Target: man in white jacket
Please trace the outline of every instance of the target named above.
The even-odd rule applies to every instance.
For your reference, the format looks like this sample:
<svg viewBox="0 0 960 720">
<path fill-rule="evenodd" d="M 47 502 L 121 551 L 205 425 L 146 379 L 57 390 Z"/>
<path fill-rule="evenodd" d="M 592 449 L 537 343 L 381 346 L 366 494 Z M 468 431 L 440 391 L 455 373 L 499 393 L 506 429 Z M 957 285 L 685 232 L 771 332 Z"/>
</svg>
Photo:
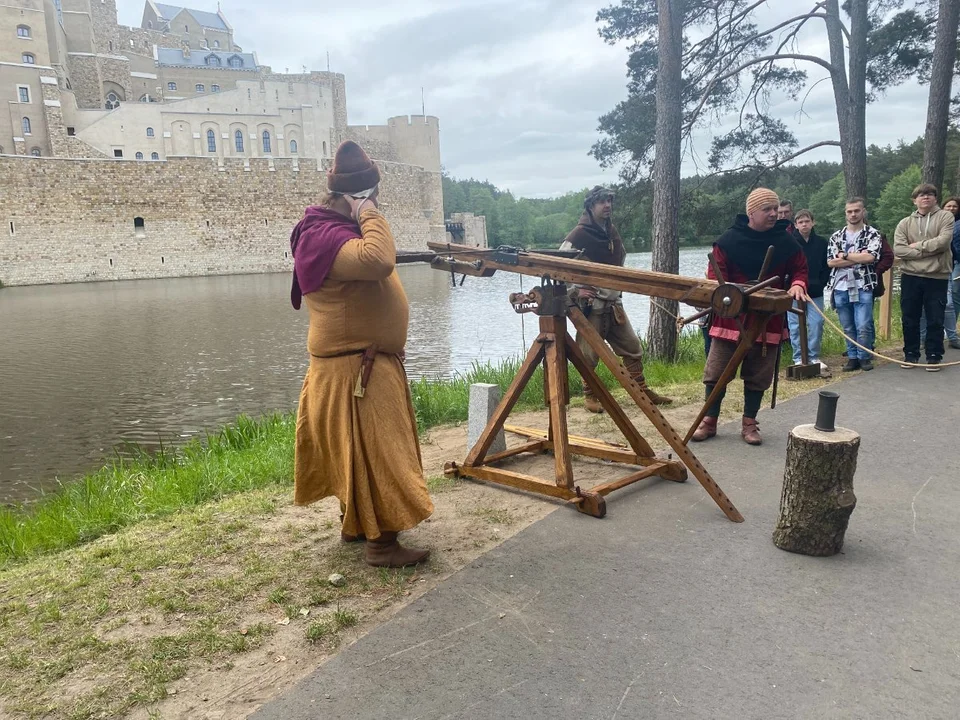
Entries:
<svg viewBox="0 0 960 720">
<path fill-rule="evenodd" d="M 952 267 L 951 244 L 954 221 L 953 214 L 940 208 L 937 201 L 938 196 L 936 187 L 925 183 L 916 187 L 911 195 L 917 210 L 898 224 L 894 239 L 894 253 L 901 263 L 901 292 L 900 296 L 904 342 L 903 352 L 906 363 L 918 363 L 920 358 L 920 315 L 925 312 L 926 320 L 925 352 L 928 372 L 939 371 L 944 351 L 944 316 L 947 288 Z"/>
</svg>

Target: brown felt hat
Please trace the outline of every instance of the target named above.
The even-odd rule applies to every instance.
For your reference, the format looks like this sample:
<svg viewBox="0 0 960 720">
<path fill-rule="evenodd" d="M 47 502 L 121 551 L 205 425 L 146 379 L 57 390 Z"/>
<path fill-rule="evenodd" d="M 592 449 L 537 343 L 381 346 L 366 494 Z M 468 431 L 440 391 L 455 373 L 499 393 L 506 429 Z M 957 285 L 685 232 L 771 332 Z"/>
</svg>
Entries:
<svg viewBox="0 0 960 720">
<path fill-rule="evenodd" d="M 356 142 L 348 140 L 341 143 L 335 154 L 333 168 L 327 172 L 327 181 L 328 189 L 332 192 L 347 194 L 364 191 L 374 187 L 380 182 L 380 174 L 376 165 Z"/>
</svg>

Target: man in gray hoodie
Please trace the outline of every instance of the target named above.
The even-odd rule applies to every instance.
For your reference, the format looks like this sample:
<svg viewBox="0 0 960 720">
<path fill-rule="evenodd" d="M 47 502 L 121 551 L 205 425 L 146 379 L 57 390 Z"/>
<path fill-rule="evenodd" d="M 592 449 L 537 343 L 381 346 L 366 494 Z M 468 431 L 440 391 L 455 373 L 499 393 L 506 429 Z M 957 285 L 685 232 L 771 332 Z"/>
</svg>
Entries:
<svg viewBox="0 0 960 720">
<path fill-rule="evenodd" d="M 951 244 L 954 220 L 952 213 L 942 210 L 937 203 L 937 189 L 932 184 L 921 184 L 914 189 L 912 196 L 917 210 L 898 224 L 894 238 L 894 254 L 901 262 L 901 305 L 904 342 L 903 354 L 907 363 L 918 363 L 920 358 L 920 313 L 926 314 L 926 329 L 925 350 L 928 372 L 939 371 L 944 351 L 944 315 L 947 287 L 952 267 Z"/>
</svg>

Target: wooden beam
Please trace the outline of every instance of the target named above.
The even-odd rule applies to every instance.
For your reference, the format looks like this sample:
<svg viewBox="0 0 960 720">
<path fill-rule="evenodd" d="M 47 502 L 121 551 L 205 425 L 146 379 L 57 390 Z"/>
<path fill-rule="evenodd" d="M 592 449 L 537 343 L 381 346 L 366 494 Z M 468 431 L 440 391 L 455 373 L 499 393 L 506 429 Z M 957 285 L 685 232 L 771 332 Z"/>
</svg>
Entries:
<svg viewBox="0 0 960 720">
<path fill-rule="evenodd" d="M 484 463 L 488 464 L 492 464 L 501 460 L 525 453 L 538 453 L 543 452 L 546 448 L 546 442 L 542 440 L 537 440 L 488 456 L 484 459 Z"/>
<path fill-rule="evenodd" d="M 568 500 L 577 496 L 574 490 L 543 482 L 532 476 L 500 469 L 483 466 L 453 465 L 447 473 L 471 477 L 481 480 L 532 492 Z"/>
<path fill-rule="evenodd" d="M 703 308 L 710 306 L 714 290 L 719 286 L 716 281 L 594 263 L 580 259 L 569 259 L 540 254 L 533 251 L 520 251 L 508 261 L 497 259 L 497 255 L 489 250 L 448 243 L 428 243 L 428 247 L 442 258 L 445 253 L 457 261 L 477 264 L 478 272 L 485 270 L 499 270 L 538 277 L 547 276 L 554 280 L 570 283 L 588 284 L 614 290 L 675 300 L 690 305 Z M 748 310 L 774 314 L 787 311 L 794 301 L 784 290 L 762 289 L 746 298 Z"/>
<path fill-rule="evenodd" d="M 589 488 L 590 492 L 597 493 L 605 496 L 616 490 L 650 477 L 658 475 L 663 467 L 667 463 L 657 463 L 641 470 L 614 481 L 613 481 Z"/>
</svg>

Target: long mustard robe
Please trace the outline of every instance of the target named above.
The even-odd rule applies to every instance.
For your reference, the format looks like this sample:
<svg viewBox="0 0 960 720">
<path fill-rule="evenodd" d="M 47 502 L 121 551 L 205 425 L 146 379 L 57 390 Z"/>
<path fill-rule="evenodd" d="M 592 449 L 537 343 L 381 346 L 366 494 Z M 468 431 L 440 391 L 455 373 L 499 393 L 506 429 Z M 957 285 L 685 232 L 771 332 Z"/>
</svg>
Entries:
<svg viewBox="0 0 960 720">
<path fill-rule="evenodd" d="M 405 370 L 397 355 L 405 348 L 409 317 L 408 301 L 395 268 L 396 244 L 386 220 L 373 208 L 360 214 L 361 237 L 347 242 L 341 249 L 322 288 L 303 296 L 311 316 L 307 342 L 311 358 L 300 396 L 296 433 L 295 460 L 295 504 L 306 505 L 334 494 L 345 508 L 343 532 L 354 535 L 364 533 L 368 539 L 376 539 L 381 533 L 410 529 L 431 515 L 434 508 L 424 481 L 414 411 Z M 353 396 L 361 365 L 361 351 L 375 343 L 379 348 L 363 399 Z"/>
</svg>

